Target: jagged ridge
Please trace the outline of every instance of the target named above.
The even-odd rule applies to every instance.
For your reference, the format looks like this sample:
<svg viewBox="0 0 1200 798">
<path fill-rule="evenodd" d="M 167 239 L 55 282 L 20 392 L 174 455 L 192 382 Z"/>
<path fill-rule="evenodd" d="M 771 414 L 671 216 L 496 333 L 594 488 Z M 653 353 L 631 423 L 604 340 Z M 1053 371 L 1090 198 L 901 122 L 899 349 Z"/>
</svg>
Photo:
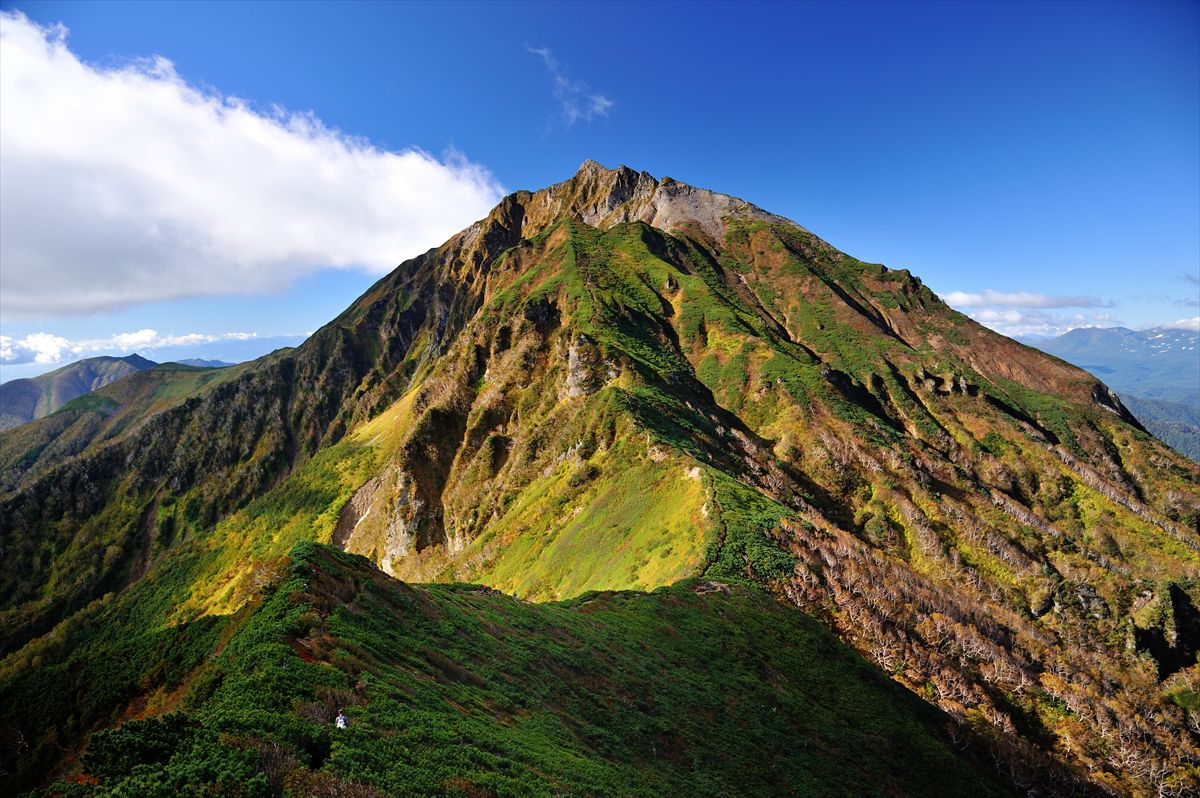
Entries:
<svg viewBox="0 0 1200 798">
<path fill-rule="evenodd" d="M 18 467 L 21 490 L 3 500 L 5 564 L 53 563 L 48 588 L 14 577 L 3 624 L 8 641 L 18 644 L 112 586 L 147 573 L 174 580 L 170 618 L 235 609 L 250 593 L 258 563 L 301 538 L 332 539 L 409 578 L 477 579 L 544 599 L 599 588 L 655 587 L 695 573 L 760 581 L 827 621 L 881 667 L 970 726 L 994 730 L 997 758 L 1029 789 L 1149 789 L 1155 779 L 1179 786 L 1195 776 L 1196 739 L 1185 730 L 1192 671 L 1164 675 L 1135 651 L 1150 629 L 1159 629 L 1188 660 L 1188 628 L 1163 609 L 1197 577 L 1197 468 L 1145 435 L 1110 391 L 1086 373 L 985 330 L 947 307 L 910 274 L 856 261 L 792 223 L 723 195 L 588 162 L 571 181 L 507 197 L 486 219 L 396 270 L 298 350 L 269 359 L 61 465 Z"/>
</svg>

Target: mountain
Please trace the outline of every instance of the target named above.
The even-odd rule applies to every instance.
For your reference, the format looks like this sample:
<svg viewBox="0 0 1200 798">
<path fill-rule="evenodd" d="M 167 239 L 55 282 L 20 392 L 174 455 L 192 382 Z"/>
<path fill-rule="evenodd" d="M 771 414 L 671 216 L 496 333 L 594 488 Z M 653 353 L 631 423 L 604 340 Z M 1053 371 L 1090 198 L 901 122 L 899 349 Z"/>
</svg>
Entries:
<svg viewBox="0 0 1200 798">
<path fill-rule="evenodd" d="M 1110 385 L 1121 397 L 1150 432 L 1193 460 L 1200 461 L 1200 344 L 1200 332 L 1160 327 L 1139 331 L 1121 328 L 1081 328 L 1035 346 L 1087 370 Z"/>
<path fill-rule="evenodd" d="M 1138 331 L 1118 328 L 1084 328 L 1072 330 L 1054 339 L 1037 343 L 1038 348 L 1083 368 L 1098 376 L 1119 393 L 1128 393 L 1142 398 L 1179 403 L 1200 409 L 1200 331 L 1166 328 L 1154 328 Z"/>
<path fill-rule="evenodd" d="M 84 359 L 37 377 L 17 379 L 0 384 L 0 430 L 8 429 L 51 414 L 76 397 L 90 392 L 130 374 L 156 366 L 154 362 L 135 354 L 120 358 L 104 356 Z"/>
<path fill-rule="evenodd" d="M 180 404 L 204 389 L 224 383 L 236 377 L 246 369 L 239 367 L 218 369 L 166 363 L 134 373 L 70 401 L 53 414 L 33 424 L 27 424 L 0 434 L 0 491 L 7 492 L 19 488 L 26 477 L 61 464 L 84 451 L 123 437 L 149 417 Z"/>
<path fill-rule="evenodd" d="M 1125 392 L 1121 397 L 1126 405 L 1151 433 L 1176 450 L 1195 461 L 1200 462 L 1200 405 L 1193 405 L 1142 398 Z"/>
<path fill-rule="evenodd" d="M 1004 789 L 1027 794 L 1140 794 L 1188 790 L 1200 774 L 1198 647 L 1200 468 L 1147 434 L 1112 391 L 1086 372 L 986 329 L 945 305 L 912 274 L 854 260 L 796 224 L 733 197 L 588 161 L 569 181 L 508 196 L 484 219 L 389 274 L 300 346 L 199 379 L 180 371 L 133 395 L 80 406 L 0 437 L 0 647 L 0 704 L 39 708 L 3 721 L 4 767 L 16 788 L 77 771 L 88 733 L 181 707 L 187 729 L 206 722 L 205 699 L 229 679 L 204 668 L 229 649 L 228 627 L 260 611 L 295 545 L 313 541 L 363 555 L 392 577 L 424 583 L 481 583 L 526 601 L 575 603 L 591 591 L 652 591 L 696 579 L 765 591 L 793 613 L 815 617 L 886 676 L 947 714 L 951 739 L 981 749 Z M 264 778 L 305 734 L 303 701 L 222 731 L 242 763 Z M 337 670 L 371 682 L 408 650 L 333 632 L 328 688 L 345 689 Z M 244 700 L 266 700 L 285 676 L 288 635 L 262 630 Z M 725 683 L 729 713 L 748 712 L 764 682 L 783 690 L 814 666 L 792 660 Z M 380 687 L 411 714 L 409 733 L 451 740 L 415 693 Z M 496 741 L 485 752 L 515 772 L 538 760 L 542 738 Z M 615 717 L 561 732 L 569 745 L 593 745 L 592 728 L 604 729 L 618 760 L 624 727 Z M 530 647 L 520 656 L 534 685 L 568 667 Z M 550 614 L 525 619 L 572 651 L 565 625 Z M 708 658 L 722 653 L 720 639 L 674 629 Z M 278 752 L 261 729 L 295 723 L 295 733 Z M 841 729 L 801 734 L 811 745 L 844 745 Z M 761 640 L 763 654 L 789 656 L 790 634 Z M 390 789 L 387 774 L 363 765 L 364 789 Z M 657 717 L 665 734 L 694 722 L 691 712 Z M 362 762 L 388 760 L 364 742 L 345 751 Z M 488 615 L 474 634 L 504 637 L 504 627 Z M 383 634 L 392 621 L 367 615 L 361 621 Z M 503 704 L 494 704 L 495 734 L 507 723 Z M 316 739 L 304 766 L 323 762 Z M 331 594 L 353 607 L 348 585 Z M 901 785 L 880 792 L 921 794 Z"/>
<path fill-rule="evenodd" d="M 222 368 L 231 366 L 236 364 L 219 360 L 195 358 L 190 358 L 177 361 L 179 364 L 207 368 Z"/>
</svg>

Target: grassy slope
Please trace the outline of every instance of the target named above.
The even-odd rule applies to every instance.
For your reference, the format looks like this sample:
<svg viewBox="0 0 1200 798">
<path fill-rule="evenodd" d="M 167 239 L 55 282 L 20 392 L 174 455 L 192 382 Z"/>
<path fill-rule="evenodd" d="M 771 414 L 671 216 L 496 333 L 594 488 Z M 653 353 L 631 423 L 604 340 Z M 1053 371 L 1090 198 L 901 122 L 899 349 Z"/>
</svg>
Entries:
<svg viewBox="0 0 1200 798">
<path fill-rule="evenodd" d="M 567 597 L 590 588 L 650 588 L 693 572 L 766 581 L 818 614 L 901 682 L 1002 741 L 1022 740 L 1019 760 L 1047 750 L 1121 790 L 1138 777 L 1120 761 L 1146 762 L 1170 749 L 1156 735 L 1184 728 L 1178 706 L 1164 705 L 1151 663 L 1137 654 L 1126 612 L 1145 590 L 1156 596 L 1197 572 L 1197 558 L 1177 529 L 1195 516 L 1196 475 L 1090 399 L 1087 375 L 1060 368 L 1057 383 L 1016 344 L 997 353 L 997 338 L 958 317 L 907 275 L 860 263 L 788 228 L 757 223 L 735 226 L 723 245 L 634 223 L 602 231 L 562 221 L 492 261 L 481 297 L 445 307 L 396 285 L 416 281 L 431 260 L 387 278 L 291 359 L 299 367 L 322 346 L 332 354 L 305 396 L 266 382 L 291 409 L 336 399 L 329 385 L 352 386 L 357 415 L 336 409 L 290 430 L 321 429 L 328 419 L 373 419 L 336 444 L 299 459 L 286 479 L 267 472 L 248 503 L 213 502 L 213 490 L 151 469 L 150 487 L 127 487 L 78 530 L 51 588 L 112 571 L 112 590 L 137 569 L 134 541 L 147 539 L 155 559 L 144 579 L 6 661 L 0 682 L 34 662 L 59 663 L 100 624 L 112 640 L 137 629 L 152 650 L 168 619 L 190 629 L 215 613 L 235 613 L 271 574 L 271 563 L 299 540 L 329 540 L 344 504 L 369 478 L 398 467 L 427 489 L 424 519 L 436 514 L 445 534 L 399 562 L 410 578 L 478 581 L 541 598 Z M 91 714 L 60 712 L 29 736 L 48 758 L 140 693 L 135 679 L 110 696 L 94 696 L 87 682 L 75 685 Z M 242 440 L 220 428 L 237 403 L 223 394 L 186 450 L 229 439 L 247 469 L 268 458 L 289 429 Z M 591 383 L 582 396 L 562 395 L 573 349 L 588 352 Z M 362 530 L 396 514 L 396 496 L 385 492 Z M 1112 715 L 1140 748 L 1129 754 L 1109 739 Z M 356 548 L 377 555 L 385 534 L 382 524 Z M 79 653 L 64 673 L 90 673 L 98 664 Z M 396 346 L 396 363 L 374 363 L 375 347 Z M 1148 711 L 1167 722 L 1149 730 L 1135 726 Z M 258 407 L 264 395 L 248 389 L 233 398 Z M 438 334 L 444 319 L 461 320 L 456 336 Z M 361 325 L 382 315 L 378 341 Z M 213 469 L 211 483 L 237 471 Z"/>
<path fill-rule="evenodd" d="M 40 616 L 54 618 L 82 605 L 88 593 L 94 596 L 118 589 L 146 572 L 152 555 L 171 543 L 175 525 L 156 523 L 157 503 L 136 495 L 118 497 L 73 526 L 71 535 L 25 535 L 5 541 L 6 556 L 0 566 L 0 593 L 5 607 L 0 613 L 0 629 L 5 635 Z M 247 365 L 218 370 L 167 364 L 135 373 L 74 400 L 50 416 L 8 432 L 0 439 L 0 489 L 19 488 L 51 467 L 70 468 L 76 463 L 106 456 L 106 449 L 157 413 L 174 408 L 245 373 Z M 80 495 L 70 495 L 66 501 L 80 502 Z M 119 473 L 119 463 L 113 463 L 108 470 Z M 94 484 L 85 486 L 92 493 L 99 492 Z"/>
<path fill-rule="evenodd" d="M 105 443 L 115 439 L 139 421 L 240 376 L 249 369 L 249 364 L 223 369 L 194 367 L 171 363 L 135 372 L 68 401 L 46 418 L 7 432 L 0 439 L 0 493 L 13 490 L 47 468 L 61 464 L 70 457 L 93 452 Z"/>
<path fill-rule="evenodd" d="M 272 788 L 294 795 L 618 796 L 703 795 L 821 796 L 1005 794 L 999 786 L 944 736 L 947 719 L 883 677 L 816 623 L 750 588 L 689 581 L 651 593 L 590 593 L 567 603 L 534 605 L 465 585 L 409 586 L 382 575 L 364 559 L 307 543 L 297 549 L 280 578 L 253 612 L 227 622 L 223 652 L 187 678 L 173 705 L 187 714 L 129 724 L 94 736 L 82 768 L 92 783 L 51 788 L 48 795 L 269 795 Z M 332 716 L 346 706 L 351 728 L 332 730 Z"/>
<path fill-rule="evenodd" d="M 1046 646 L 1044 634 L 1082 629 L 1118 649 L 1129 634 L 1118 615 L 1096 615 L 1072 595 L 1086 583 L 1110 606 L 1127 606 L 1133 590 L 1162 592 L 1195 572 L 1196 553 L 1157 522 L 1119 502 L 1104 482 L 1088 481 L 995 407 L 969 394 L 910 389 L 917 372 L 969 380 L 1078 452 L 1116 449 L 1132 471 L 1139 466 L 1139 434 L 1098 409 L 1089 413 L 1003 377 L 987 380 L 963 356 L 862 333 L 863 318 L 826 287 L 835 277 L 864 306 L 930 303 L 926 336 L 946 331 L 950 312 L 903 277 L 857 262 L 801 258 L 787 234 L 754 224 L 730 237 L 769 255 L 757 276 L 746 251 L 726 266 L 764 284 L 768 275 L 785 288 L 767 304 L 789 330 L 778 331 L 690 241 L 630 223 L 602 232 L 567 222 L 512 256 L 519 279 L 492 297 L 456 347 L 419 379 L 415 391 L 353 435 L 340 460 L 331 452 L 282 486 L 286 494 L 315 501 L 298 516 L 287 502 L 255 502 L 218 535 L 257 544 L 232 550 L 209 571 L 220 591 L 192 612 L 235 609 L 258 558 L 305 537 L 327 540 L 337 512 L 358 485 L 385 466 L 429 462 L 429 444 L 457 413 L 466 430 L 439 499 L 447 509 L 447 535 L 465 541 L 460 549 L 438 543 L 400 562 L 408 577 L 480 580 L 509 592 L 540 599 L 569 597 L 587 589 L 649 588 L 698 572 L 782 580 L 792 574 L 793 560 L 765 542 L 791 510 L 784 495 L 764 495 L 738 482 L 755 478 L 747 461 L 711 462 L 737 443 L 715 430 L 721 410 L 739 414 L 743 433 L 775 441 L 774 454 L 815 478 L 797 493 L 895 558 L 877 574 L 830 568 L 817 548 L 795 551 L 809 570 L 838 585 L 832 611 L 834 624 L 913 688 L 942 701 L 968 723 L 990 727 L 1000 711 L 1008 729 L 1066 749 L 1098 746 L 1061 707 L 1091 691 L 1037 675 L 1043 661 L 1077 674 L 1081 664 Z M 959 667 L 989 697 L 960 703 L 934 647 L 946 645 L 938 616 L 953 618 L 950 639 L 965 650 L 987 644 L 973 628 L 983 607 L 1004 624 L 982 636 L 1010 635 L 1016 650 L 962 658 Z M 566 347 L 581 333 L 595 342 L 597 371 L 617 375 L 590 397 L 561 397 Z M 888 610 L 872 609 L 873 625 L 861 627 L 863 597 L 875 580 L 918 584 L 927 593 Z M 1158 693 L 1142 663 L 1087 657 L 1088 678 L 1137 684 L 1144 701 Z M 1027 518 L 1002 511 L 984 486 L 999 474 L 1005 491 L 1053 522 L 1058 539 L 1031 534 Z M 860 439 L 872 444 L 869 459 L 891 450 L 895 465 L 866 473 L 844 462 Z M 521 315 L 547 301 L 559 311 L 563 327 L 538 333 Z M 380 560 L 385 510 L 366 517 L 362 528 L 379 527 L 359 550 Z M 1057 595 L 1060 608 L 1034 628 L 1027 614 Z M 942 449 L 964 467 L 949 473 L 931 460 Z M 491 442 L 503 438 L 508 459 L 497 471 Z M 889 661 L 886 646 L 915 646 L 904 659 Z M 1096 568 L 1097 559 L 1117 555 L 1120 568 Z M 472 363 L 478 351 L 490 352 L 485 373 Z M 830 428 L 843 431 L 840 453 L 826 434 Z M 495 337 L 509 329 L 510 347 L 501 353 Z M 1108 706 L 1128 714 L 1126 697 Z M 719 404 L 705 406 L 705 386 Z M 980 527 L 962 529 L 964 514 Z M 662 331 L 674 328 L 678 349 Z"/>
<path fill-rule="evenodd" d="M 136 356 L 126 358 L 104 357 L 89 358 L 33 378 L 13 380 L 0 387 L 0 429 L 25 423 L 51 414 L 75 398 L 141 370 L 153 366 L 153 362 Z"/>
</svg>

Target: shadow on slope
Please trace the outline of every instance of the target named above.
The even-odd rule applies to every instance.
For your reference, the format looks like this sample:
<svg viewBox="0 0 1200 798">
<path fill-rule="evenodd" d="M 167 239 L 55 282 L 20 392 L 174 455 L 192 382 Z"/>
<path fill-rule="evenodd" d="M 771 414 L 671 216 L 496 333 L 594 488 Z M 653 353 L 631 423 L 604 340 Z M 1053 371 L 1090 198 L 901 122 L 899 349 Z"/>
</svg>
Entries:
<svg viewBox="0 0 1200 798">
<path fill-rule="evenodd" d="M 253 611 L 228 621 L 227 644 L 184 681 L 174 715 L 135 721 L 92 736 L 78 775 L 43 790 L 45 796 L 160 795 L 546 795 L 892 795 L 1005 795 L 980 764 L 952 742 L 950 718 L 891 682 L 813 620 L 748 587 L 692 579 L 651 593 L 595 592 L 562 603 L 529 604 L 487 588 L 468 585 L 407 585 L 384 575 L 363 558 L 305 542 L 296 547 L 280 579 Z M 351 719 L 348 730 L 333 729 L 332 720 L 341 707 Z"/>
</svg>

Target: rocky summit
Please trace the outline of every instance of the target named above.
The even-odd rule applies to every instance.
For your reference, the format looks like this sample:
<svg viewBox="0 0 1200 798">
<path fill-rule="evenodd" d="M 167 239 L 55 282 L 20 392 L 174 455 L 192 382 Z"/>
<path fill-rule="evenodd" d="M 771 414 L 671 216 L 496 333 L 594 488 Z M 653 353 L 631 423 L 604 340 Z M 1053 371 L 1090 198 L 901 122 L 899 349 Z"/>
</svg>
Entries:
<svg viewBox="0 0 1200 798">
<path fill-rule="evenodd" d="M 0 437 L 0 704 L 0 774 L 10 791 L 40 788 L 47 795 L 173 794 L 192 784 L 204 795 L 444 795 L 869 794 L 1184 795 L 1200 780 L 1200 467 L 1151 437 L 1103 383 L 1073 366 L 990 331 L 948 307 L 912 274 L 854 260 L 795 223 L 723 194 L 587 161 L 569 181 L 505 197 L 486 218 L 399 267 L 299 347 L 226 370 L 142 371 Z M 331 739 L 329 713 L 345 706 L 359 731 Z M 694 701 L 670 687 L 680 680 L 694 687 Z"/>
</svg>

